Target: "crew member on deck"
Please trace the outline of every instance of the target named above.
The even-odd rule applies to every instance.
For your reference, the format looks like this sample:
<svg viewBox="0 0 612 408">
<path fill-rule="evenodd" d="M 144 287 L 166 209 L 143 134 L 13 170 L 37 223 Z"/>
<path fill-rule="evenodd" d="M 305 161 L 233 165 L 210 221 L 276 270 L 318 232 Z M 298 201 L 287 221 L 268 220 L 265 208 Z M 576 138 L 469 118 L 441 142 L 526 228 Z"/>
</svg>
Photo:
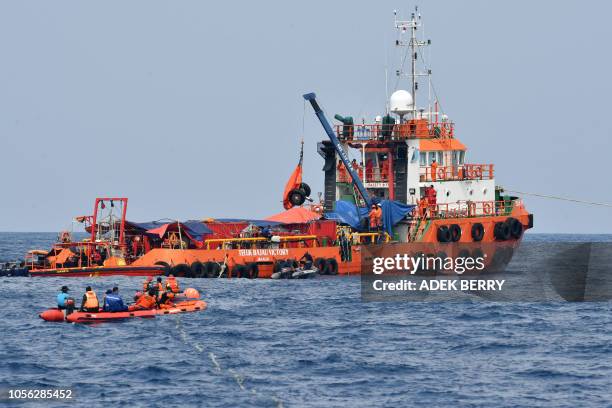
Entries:
<svg viewBox="0 0 612 408">
<path fill-rule="evenodd" d="M 436 159 L 433 159 L 430 167 L 431 171 L 431 181 L 433 181 L 435 182 L 437 178 L 437 171 L 438 165 L 436 161 Z"/>
<path fill-rule="evenodd" d="M 379 212 L 378 207 L 376 204 L 372 204 L 372 205 L 371 209 L 369 213 L 370 223 L 370 229 L 371 231 L 375 231 L 377 229 L 378 225 L 378 220 Z"/>
<path fill-rule="evenodd" d="M 88 287 L 87 285 L 85 294 L 83 296 L 80 311 L 91 312 L 99 312 L 99 304 L 96 293 L 92 289 L 89 285 Z"/>
<path fill-rule="evenodd" d="M 426 191 L 427 200 L 428 202 L 428 206 L 430 210 L 430 215 L 434 217 L 437 212 L 437 193 L 433 185 L 433 183 Z"/>
<path fill-rule="evenodd" d="M 341 159 L 340 161 L 339 159 L 337 167 L 338 173 L 338 181 L 341 182 L 346 182 L 347 180 L 347 173 L 343 163 Z"/>
</svg>

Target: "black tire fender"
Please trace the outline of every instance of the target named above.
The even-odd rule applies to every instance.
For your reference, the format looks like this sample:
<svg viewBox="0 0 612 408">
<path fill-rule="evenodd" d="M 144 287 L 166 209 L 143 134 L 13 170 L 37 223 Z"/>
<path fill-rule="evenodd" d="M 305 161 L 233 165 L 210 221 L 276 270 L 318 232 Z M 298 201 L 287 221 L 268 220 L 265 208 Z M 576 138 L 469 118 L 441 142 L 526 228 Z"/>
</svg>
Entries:
<svg viewBox="0 0 612 408">
<path fill-rule="evenodd" d="M 326 259 L 326 264 L 325 269 L 326 273 L 324 274 L 333 275 L 337 275 L 338 273 L 338 263 L 336 259 L 334 258 L 330 258 Z"/>
<path fill-rule="evenodd" d="M 485 230 L 484 231 L 484 226 L 480 223 L 474 223 L 471 228 L 471 235 L 474 242 L 479 242 L 483 239 Z"/>
<path fill-rule="evenodd" d="M 437 232 L 437 238 L 438 242 L 446 243 L 449 242 L 451 238 L 450 231 L 448 227 L 444 225 L 438 227 Z"/>
<path fill-rule="evenodd" d="M 450 241 L 454 242 L 458 242 L 461 239 L 462 233 L 461 227 L 457 224 L 451 224 L 449 228 L 450 236 Z"/>
</svg>

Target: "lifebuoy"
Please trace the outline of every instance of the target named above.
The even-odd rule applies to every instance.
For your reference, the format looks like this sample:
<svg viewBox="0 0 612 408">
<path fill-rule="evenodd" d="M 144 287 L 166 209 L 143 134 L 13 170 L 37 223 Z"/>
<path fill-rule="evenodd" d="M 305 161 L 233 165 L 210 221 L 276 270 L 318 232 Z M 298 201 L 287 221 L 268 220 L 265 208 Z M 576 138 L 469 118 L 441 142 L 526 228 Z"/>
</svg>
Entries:
<svg viewBox="0 0 612 408">
<path fill-rule="evenodd" d="M 493 211 L 493 207 L 491 203 L 487 202 L 483 203 L 483 210 L 484 214 L 488 215 L 492 214 Z"/>
<path fill-rule="evenodd" d="M 478 242 L 482 240 L 484 236 L 484 228 L 482 224 L 480 223 L 474 223 L 471 228 L 471 234 L 473 241 Z"/>
<path fill-rule="evenodd" d="M 450 231 L 448 227 L 443 225 L 443 226 L 438 227 L 437 232 L 437 239 L 439 242 L 446 243 L 450 241 L 451 239 L 451 235 Z"/>
<path fill-rule="evenodd" d="M 446 175 L 446 172 L 444 167 L 437 169 L 437 178 L 443 180 L 444 180 Z"/>
<path fill-rule="evenodd" d="M 474 173 L 473 171 L 474 178 L 482 179 L 482 168 L 479 166 L 478 166 L 474 168 Z"/>
<path fill-rule="evenodd" d="M 458 242 L 461 238 L 462 233 L 461 228 L 458 224 L 451 224 L 449 228 L 450 236 L 452 242 Z"/>
</svg>

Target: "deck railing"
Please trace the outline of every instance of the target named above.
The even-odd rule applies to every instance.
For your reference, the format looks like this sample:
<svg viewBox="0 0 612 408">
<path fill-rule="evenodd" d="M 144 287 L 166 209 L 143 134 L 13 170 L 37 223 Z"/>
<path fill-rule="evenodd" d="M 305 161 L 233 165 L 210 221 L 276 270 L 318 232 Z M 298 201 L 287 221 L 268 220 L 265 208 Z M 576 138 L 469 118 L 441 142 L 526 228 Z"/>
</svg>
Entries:
<svg viewBox="0 0 612 408">
<path fill-rule="evenodd" d="M 417 120 L 399 124 L 365 124 L 343 125 L 336 125 L 335 130 L 339 139 L 343 141 L 376 141 L 399 140 L 422 138 L 452 138 L 454 135 L 454 123 L 450 122 L 434 122 L 430 123 L 425 120 Z"/>
<path fill-rule="evenodd" d="M 432 219 L 459 218 L 505 215 L 509 215 L 514 207 L 522 205 L 522 201 L 518 199 L 510 201 L 509 200 L 491 201 L 461 201 L 454 203 L 447 203 L 432 205 L 428 205 L 426 208 L 422 207 L 415 207 L 416 217 Z"/>
<path fill-rule="evenodd" d="M 438 166 L 435 172 L 433 172 L 431 166 L 422 166 L 420 169 L 420 182 L 427 182 L 443 181 L 456 180 L 489 180 L 494 178 L 494 164 L 462 164 L 464 165 L 452 166 Z"/>
</svg>

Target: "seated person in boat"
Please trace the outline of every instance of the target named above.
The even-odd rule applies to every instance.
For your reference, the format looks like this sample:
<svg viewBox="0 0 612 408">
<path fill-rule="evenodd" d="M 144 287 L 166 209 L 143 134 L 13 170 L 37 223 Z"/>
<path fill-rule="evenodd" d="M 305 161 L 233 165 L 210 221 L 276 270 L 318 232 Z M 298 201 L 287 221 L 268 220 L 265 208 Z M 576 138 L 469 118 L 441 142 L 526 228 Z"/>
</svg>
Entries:
<svg viewBox="0 0 612 408">
<path fill-rule="evenodd" d="M 85 294 L 83 296 L 80 311 L 91 312 L 99 312 L 99 304 L 96 293 L 92 289 L 89 285 L 88 287 L 87 285 Z"/>
<path fill-rule="evenodd" d="M 104 299 L 104 303 L 103 308 L 105 312 L 120 312 L 127 311 L 128 308 L 124 304 L 123 300 L 119 294 L 117 285 L 111 290 L 109 294 L 108 291 Z"/>
<path fill-rule="evenodd" d="M 61 291 L 57 296 L 57 305 L 60 310 L 67 310 L 70 314 L 74 308 L 74 299 L 68 295 L 69 288 L 66 286 L 62 286 Z"/>
<path fill-rule="evenodd" d="M 154 289 L 150 289 L 149 291 L 141 295 L 137 300 L 135 304 L 131 305 L 128 309 L 129 311 L 146 310 L 154 309 L 157 306 L 156 293 Z"/>
<path fill-rule="evenodd" d="M 313 257 L 308 253 L 310 252 L 306 252 L 300 259 L 299 262 L 302 267 L 307 270 L 312 269 L 313 263 Z"/>
</svg>

